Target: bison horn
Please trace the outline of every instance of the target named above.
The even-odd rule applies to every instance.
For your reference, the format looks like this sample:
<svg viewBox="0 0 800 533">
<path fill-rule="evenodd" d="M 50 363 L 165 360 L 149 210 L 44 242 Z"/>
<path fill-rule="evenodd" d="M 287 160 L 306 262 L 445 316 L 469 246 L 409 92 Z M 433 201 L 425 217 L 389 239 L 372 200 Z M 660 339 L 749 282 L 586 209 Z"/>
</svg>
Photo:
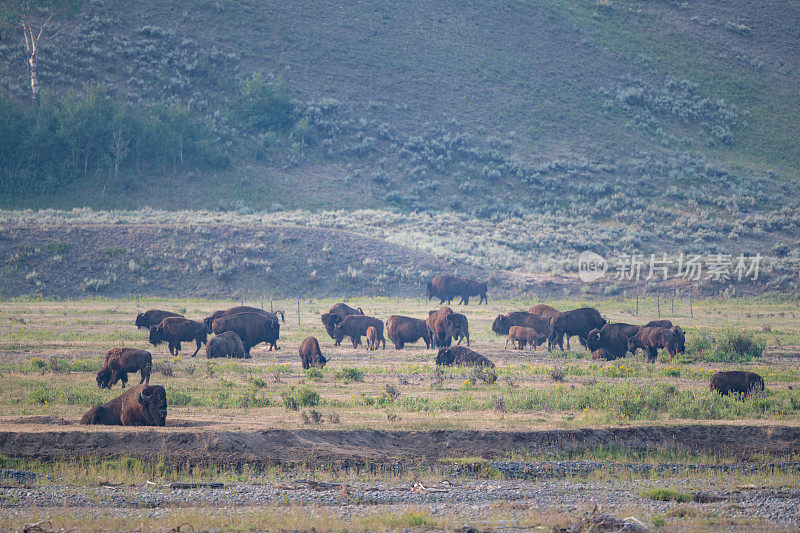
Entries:
<svg viewBox="0 0 800 533">
<path fill-rule="evenodd" d="M 140 394 L 141 399 L 143 400 L 147 400 L 150 398 L 151 394 L 144 392 L 148 389 L 147 388 L 143 388 Z"/>
</svg>

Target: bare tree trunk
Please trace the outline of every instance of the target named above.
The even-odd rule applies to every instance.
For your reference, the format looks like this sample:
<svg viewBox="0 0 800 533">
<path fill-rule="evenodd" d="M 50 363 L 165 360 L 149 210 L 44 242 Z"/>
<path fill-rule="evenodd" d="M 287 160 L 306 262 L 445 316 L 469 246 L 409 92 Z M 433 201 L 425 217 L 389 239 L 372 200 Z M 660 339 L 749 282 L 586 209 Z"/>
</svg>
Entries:
<svg viewBox="0 0 800 533">
<path fill-rule="evenodd" d="M 30 82 L 32 94 L 32 100 L 34 105 L 38 105 L 39 99 L 39 85 L 37 71 L 37 59 L 34 51 L 33 55 L 30 55 L 28 59 L 29 68 Z"/>
<path fill-rule="evenodd" d="M 37 61 L 38 43 L 42 36 L 53 15 L 49 15 L 39 28 L 37 33 L 34 29 L 32 19 L 25 17 L 21 23 L 21 27 L 25 38 L 28 68 L 33 104 L 38 106 L 39 100 L 39 85 L 37 67 Z"/>
</svg>

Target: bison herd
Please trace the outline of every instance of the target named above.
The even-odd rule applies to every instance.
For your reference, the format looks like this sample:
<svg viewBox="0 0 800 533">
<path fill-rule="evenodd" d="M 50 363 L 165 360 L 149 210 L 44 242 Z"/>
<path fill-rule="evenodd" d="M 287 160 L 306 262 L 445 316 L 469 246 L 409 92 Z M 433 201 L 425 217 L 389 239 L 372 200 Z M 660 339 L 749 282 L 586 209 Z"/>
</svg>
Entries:
<svg viewBox="0 0 800 533">
<path fill-rule="evenodd" d="M 642 325 L 608 322 L 595 308 L 585 307 L 562 312 L 541 303 L 525 311 L 516 311 L 496 317 L 490 329 L 495 333 L 506 336 L 505 347 L 535 350 L 546 342 L 548 352 L 556 347 L 569 350 L 571 337 L 578 337 L 580 344 L 591 352 L 592 359 L 614 360 L 643 349 L 647 362 L 655 362 L 659 349 L 666 349 L 671 357 L 685 351 L 685 335 L 682 329 L 668 320 L 658 320 Z M 387 336 L 397 350 L 422 340 L 428 349 L 438 349 L 435 364 L 495 367 L 493 362 L 470 348 L 468 317 L 445 306 L 431 311 L 425 319 L 398 315 L 388 316 L 384 337 L 384 322 L 344 303 L 337 303 L 320 317 L 327 333 L 337 347 L 346 336 L 354 348 L 360 347 L 365 336 L 368 350 L 385 349 Z M 195 342 L 194 357 L 205 343 L 207 358 L 228 357 L 249 358 L 251 349 L 262 342 L 276 350 L 284 314 L 246 306 L 216 311 L 202 321 L 191 320 L 177 313 L 153 309 L 137 315 L 134 325 L 148 330 L 152 346 L 167 343 L 170 354 L 178 355 L 182 342 Z M 138 425 L 164 426 L 166 418 L 167 403 L 165 389 L 159 385 L 151 386 L 152 356 L 148 351 L 129 348 L 113 348 L 107 352 L 104 363 L 97 375 L 98 387 L 110 388 L 120 380 L 124 389 L 129 373 L 141 372 L 140 384 L 105 404 L 92 407 L 81 419 L 82 424 Z M 426 287 L 426 297 L 449 302 L 458 296 L 466 306 L 471 296 L 480 296 L 480 303 L 487 300 L 485 283 L 449 276 L 437 276 Z M 743 393 L 764 390 L 764 380 L 752 372 L 717 372 L 711 379 L 710 388 L 722 394 Z M 299 354 L 303 369 L 326 366 L 327 358 L 322 354 L 318 339 L 310 335 L 299 345 Z"/>
</svg>

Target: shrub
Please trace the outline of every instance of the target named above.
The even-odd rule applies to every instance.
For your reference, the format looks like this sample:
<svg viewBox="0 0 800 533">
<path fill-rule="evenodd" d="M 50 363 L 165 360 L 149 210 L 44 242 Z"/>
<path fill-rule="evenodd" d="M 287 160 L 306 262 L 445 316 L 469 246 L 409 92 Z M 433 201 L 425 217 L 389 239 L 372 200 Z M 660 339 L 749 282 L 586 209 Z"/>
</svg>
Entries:
<svg viewBox="0 0 800 533">
<path fill-rule="evenodd" d="M 315 391 L 306 387 L 304 387 L 297 390 L 295 397 L 299 406 L 308 407 L 313 407 L 319 405 L 320 401 L 320 395 Z"/>
<path fill-rule="evenodd" d="M 166 362 L 155 362 L 153 364 L 152 371 L 156 373 L 160 373 L 166 377 L 171 377 L 174 375 L 174 371 L 172 365 Z"/>
<path fill-rule="evenodd" d="M 298 410 L 298 403 L 292 395 L 291 391 L 281 391 L 281 398 L 286 409 L 289 410 Z"/>
<path fill-rule="evenodd" d="M 241 82 L 239 94 L 234 108 L 238 120 L 242 123 L 259 132 L 264 132 L 277 129 L 286 130 L 294 124 L 295 110 L 288 93 L 285 83 L 281 80 L 270 82 L 266 81 L 260 73 L 255 73 Z"/>
<path fill-rule="evenodd" d="M 176 390 L 171 388 L 167 390 L 167 397 L 168 405 L 173 406 L 185 407 L 195 402 L 194 398 L 190 395 L 181 391 Z"/>
<path fill-rule="evenodd" d="M 351 367 L 344 367 L 335 372 L 334 376 L 336 380 L 344 381 L 345 383 L 358 382 L 362 382 L 364 378 L 363 375 L 363 371 L 359 369 Z"/>
<path fill-rule="evenodd" d="M 563 369 L 559 368 L 553 368 L 550 373 L 550 376 L 553 381 L 558 382 L 563 382 L 565 378 L 566 374 L 566 373 Z"/>
<path fill-rule="evenodd" d="M 323 372 L 320 369 L 314 368 L 307 369 L 305 374 L 307 378 L 316 381 L 321 381 L 324 376 Z"/>
<path fill-rule="evenodd" d="M 723 330 L 718 336 L 716 346 L 717 360 L 723 361 L 740 362 L 745 362 L 749 361 L 753 358 L 761 358 L 766 346 L 766 342 L 762 339 L 757 338 L 753 332 L 741 330 L 731 327 Z"/>
<path fill-rule="evenodd" d="M 670 501 L 687 502 L 692 501 L 692 497 L 693 496 L 669 489 L 650 489 L 643 492 L 641 496 L 658 501 Z"/>
</svg>

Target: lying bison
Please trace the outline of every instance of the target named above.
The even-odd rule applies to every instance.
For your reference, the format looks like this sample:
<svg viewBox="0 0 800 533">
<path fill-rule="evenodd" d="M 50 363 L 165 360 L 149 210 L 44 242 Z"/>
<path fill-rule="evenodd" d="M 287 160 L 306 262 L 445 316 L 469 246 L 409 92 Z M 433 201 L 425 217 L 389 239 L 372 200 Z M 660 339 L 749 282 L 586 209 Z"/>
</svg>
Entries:
<svg viewBox="0 0 800 533">
<path fill-rule="evenodd" d="M 670 356 L 673 357 L 677 354 L 677 341 L 675 332 L 669 329 L 660 327 L 641 327 L 637 333 L 628 340 L 628 350 L 632 352 L 635 356 L 637 350 L 641 348 L 646 352 L 646 358 L 648 362 L 652 363 L 656 361 L 658 353 L 658 349 L 666 348 Z"/>
<path fill-rule="evenodd" d="M 145 384 L 141 384 L 124 392 L 119 396 L 105 404 L 92 407 L 80 420 L 80 424 L 93 425 L 151 426 L 164 426 L 167 413 L 167 399 L 164 387 L 159 385 L 150 386 Z"/>
<path fill-rule="evenodd" d="M 327 359 L 322 355 L 318 341 L 315 337 L 309 336 L 301 342 L 299 349 L 299 353 L 301 360 L 303 369 L 308 369 L 311 367 L 316 367 L 323 368 L 327 362 Z"/>
<path fill-rule="evenodd" d="M 763 378 L 759 375 L 755 373 L 746 371 L 721 371 L 714 374 L 710 380 L 710 390 L 719 392 L 722 395 L 727 395 L 731 393 L 736 393 L 746 395 L 763 391 L 765 387 Z"/>
<path fill-rule="evenodd" d="M 426 296 L 428 300 L 435 298 L 439 298 L 442 305 L 447 300 L 448 306 L 455 297 L 461 297 L 460 303 L 468 305 L 470 296 L 480 296 L 479 304 L 484 302 L 488 302 L 486 283 L 468 279 L 447 275 L 441 275 L 433 278 L 426 286 Z"/>
<path fill-rule="evenodd" d="M 539 304 L 530 308 L 528 312 L 534 314 L 541 316 L 549 321 L 552 316 L 559 313 L 559 311 L 552 307 L 544 304 Z"/>
<path fill-rule="evenodd" d="M 241 338 L 233 331 L 226 331 L 216 336 L 209 341 L 206 346 L 206 354 L 207 358 L 217 358 L 221 357 L 236 358 L 250 358 L 249 354 L 246 354 Z"/>
<path fill-rule="evenodd" d="M 361 337 L 366 335 L 367 330 L 370 326 L 374 327 L 376 331 L 377 341 L 382 342 L 385 350 L 384 323 L 379 319 L 363 315 L 348 315 L 342 322 L 337 324 L 334 328 L 334 338 L 336 346 L 340 345 L 344 337 L 350 337 L 352 343 L 354 348 L 361 344 Z"/>
<path fill-rule="evenodd" d="M 337 303 L 331 307 L 327 313 L 321 315 L 321 320 L 327 332 L 332 339 L 334 339 L 334 330 L 335 326 L 343 321 L 346 316 L 355 315 L 364 315 L 362 308 L 353 308 L 343 303 Z"/>
<path fill-rule="evenodd" d="M 435 360 L 437 365 L 451 366 L 455 365 L 464 366 L 481 366 L 493 368 L 495 367 L 494 363 L 482 355 L 464 346 L 453 346 L 440 349 Z"/>
<path fill-rule="evenodd" d="M 280 325 L 277 320 L 271 318 L 261 313 L 239 313 L 217 318 L 212 322 L 212 331 L 217 335 L 230 331 L 236 333 L 241 340 L 244 349 L 245 357 L 249 357 L 251 348 L 262 342 L 270 345 L 270 351 L 279 349 L 276 344 L 279 337 Z"/>
<path fill-rule="evenodd" d="M 251 313 L 262 314 L 278 322 L 278 314 L 281 318 L 281 322 L 285 322 L 285 314 L 281 311 L 272 312 L 257 308 L 246 306 L 238 306 L 223 310 L 215 311 L 212 315 L 204 319 L 208 333 L 212 333 L 212 327 L 213 321 L 220 317 L 243 313 Z"/>
<path fill-rule="evenodd" d="M 517 349 L 521 350 L 527 345 L 534 350 L 548 338 L 535 330 L 535 329 L 523 326 L 511 326 L 509 329 L 508 337 L 506 341 L 505 348 L 507 348 L 509 341 L 512 342 L 512 348 L 516 343 Z"/>
<path fill-rule="evenodd" d="M 170 354 L 177 355 L 181 349 L 180 342 L 194 340 L 196 343 L 196 349 L 192 356 L 196 356 L 202 345 L 207 342 L 207 330 L 205 324 L 200 322 L 178 317 L 166 317 L 162 322 L 157 325 L 150 327 L 149 341 L 154 347 L 163 342 L 167 342 L 169 347 Z"/>
<path fill-rule="evenodd" d="M 609 361 L 619 358 L 613 354 L 602 348 L 599 348 L 591 351 L 591 356 L 593 360 L 604 360 Z"/>
<path fill-rule="evenodd" d="M 443 307 L 438 310 L 430 311 L 425 323 L 434 348 L 448 347 L 452 342 L 452 335 L 450 330 L 446 325 L 445 318 L 454 313 L 450 307 Z"/>
<path fill-rule="evenodd" d="M 593 359 L 598 359 L 594 355 L 596 351 L 601 350 L 606 353 L 601 357 L 607 360 L 611 360 L 625 357 L 628 351 L 628 343 L 629 339 L 636 335 L 641 327 L 624 323 L 610 323 L 603 326 L 599 329 L 596 328 L 590 331 L 587 337 L 587 346 L 593 355 Z"/>
<path fill-rule="evenodd" d="M 127 374 L 140 371 L 141 375 L 140 384 L 143 383 L 149 384 L 149 381 L 152 369 L 152 357 L 151 353 L 143 350 L 128 348 L 113 348 L 106 353 L 104 365 L 98 373 L 96 379 L 97 383 L 100 388 L 110 388 L 120 380 L 124 389 L 128 379 Z"/>
<path fill-rule="evenodd" d="M 527 312 L 513 312 L 506 315 L 498 315 L 492 325 L 492 331 L 499 335 L 508 335 L 512 326 L 520 326 L 532 328 L 538 333 L 548 339 L 552 332 L 549 320 L 540 315 Z M 548 351 L 551 349 L 548 343 Z"/>
<path fill-rule="evenodd" d="M 142 313 L 138 314 L 135 321 L 135 325 L 139 328 L 149 329 L 151 326 L 160 324 L 164 318 L 172 317 L 185 318 L 183 315 L 168 311 L 152 309 Z"/>
<path fill-rule="evenodd" d="M 431 348 L 431 340 L 425 320 L 398 315 L 390 315 L 386 321 L 387 336 L 393 343 L 396 349 L 402 349 L 406 343 L 413 343 L 423 338 L 427 348 Z"/>
<path fill-rule="evenodd" d="M 578 336 L 581 344 L 585 347 L 587 346 L 586 342 L 589 332 L 593 329 L 601 329 L 606 323 L 606 321 L 595 308 L 585 307 L 555 314 L 550 318 L 550 324 L 553 330 L 548 340 L 550 345 L 557 344 L 562 351 L 564 351 L 563 344 L 565 336 L 568 351 L 570 349 L 569 342 L 571 336 Z"/>
</svg>

